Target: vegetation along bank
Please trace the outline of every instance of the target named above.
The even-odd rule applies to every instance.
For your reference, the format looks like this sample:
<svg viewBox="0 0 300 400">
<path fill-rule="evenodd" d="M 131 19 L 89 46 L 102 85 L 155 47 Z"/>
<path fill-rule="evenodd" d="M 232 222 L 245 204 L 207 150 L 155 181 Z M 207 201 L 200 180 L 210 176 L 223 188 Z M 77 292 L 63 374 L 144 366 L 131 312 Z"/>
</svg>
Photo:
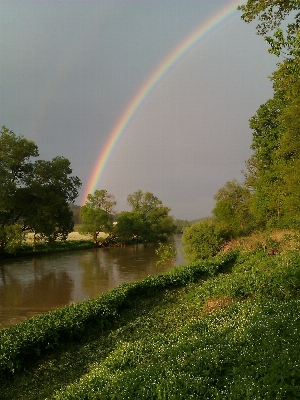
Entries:
<svg viewBox="0 0 300 400">
<path fill-rule="evenodd" d="M 3 399 L 32 399 L 36 398 L 67 399 L 131 399 L 135 398 L 156 399 L 216 398 L 229 399 L 294 399 L 299 397 L 300 367 L 300 315 L 299 300 L 300 278 L 300 252 L 290 251 L 271 256 L 262 250 L 247 252 L 234 250 L 212 258 L 174 269 L 166 274 L 123 285 L 95 299 L 53 311 L 30 319 L 0 332 L 1 357 L 0 362 L 1 377 L 0 392 Z"/>
</svg>

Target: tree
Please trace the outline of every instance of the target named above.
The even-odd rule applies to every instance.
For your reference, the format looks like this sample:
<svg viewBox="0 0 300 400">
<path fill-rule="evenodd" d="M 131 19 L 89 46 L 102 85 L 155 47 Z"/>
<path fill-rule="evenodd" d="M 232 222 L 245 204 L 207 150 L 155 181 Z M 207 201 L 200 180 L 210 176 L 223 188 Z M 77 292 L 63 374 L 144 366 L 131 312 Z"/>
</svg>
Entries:
<svg viewBox="0 0 300 400">
<path fill-rule="evenodd" d="M 169 235 L 174 233 L 176 229 L 173 218 L 168 213 L 172 210 L 168 207 L 163 205 L 161 200 L 160 200 L 150 192 L 145 192 L 143 193 L 140 189 L 127 197 L 128 204 L 132 207 L 132 212 L 138 213 L 148 230 L 147 235 L 146 241 L 155 241 L 159 239 L 166 239 Z"/>
<path fill-rule="evenodd" d="M 72 217 L 68 204 L 73 203 L 78 194 L 78 189 L 81 185 L 80 179 L 70 175 L 72 171 L 69 160 L 63 157 L 56 157 L 51 161 L 36 160 L 32 162 L 32 158 L 39 155 L 37 146 L 34 142 L 26 139 L 22 136 L 17 136 L 3 125 L 1 130 L 0 145 L 0 248 L 1 252 L 8 246 L 10 239 L 8 232 L 12 227 L 17 225 L 21 228 L 21 232 L 30 231 L 41 235 L 49 240 L 54 240 L 59 237 L 66 238 L 67 234 L 73 230 Z"/>
<path fill-rule="evenodd" d="M 254 130 L 253 135 L 252 147 L 254 154 L 248 164 L 248 172 L 246 176 L 246 183 L 252 185 L 253 195 L 251 201 L 251 209 L 257 220 L 263 226 L 268 226 L 286 228 L 300 228 L 300 180 L 299 176 L 300 158 L 300 141 L 299 137 L 300 117 L 300 15 L 300 0 L 248 0 L 246 4 L 239 7 L 243 12 L 242 18 L 249 23 L 257 17 L 260 23 L 257 27 L 258 33 L 265 36 L 265 40 L 271 45 L 269 51 L 274 54 L 283 56 L 283 61 L 277 64 L 279 68 L 271 75 L 274 91 L 274 96 L 259 108 L 256 114 L 250 121 L 250 127 Z M 281 29 L 282 22 L 286 19 L 285 30 Z M 272 36 L 266 36 L 269 31 L 274 31 Z"/>
<path fill-rule="evenodd" d="M 86 204 L 89 207 L 95 209 L 101 209 L 106 212 L 110 214 L 112 214 L 115 212 L 114 208 L 117 203 L 116 204 L 115 197 L 111 194 L 110 194 L 105 190 L 95 190 L 94 195 L 88 194 Z"/>
<path fill-rule="evenodd" d="M 245 22 L 249 23 L 255 19 L 258 18 L 259 23 L 256 28 L 259 35 L 265 36 L 265 40 L 270 44 L 269 52 L 279 56 L 285 57 L 288 62 L 293 61 L 294 58 L 300 56 L 300 0 L 248 0 L 246 4 L 237 8 L 243 11 L 242 18 Z M 284 29 L 281 29 L 282 22 L 287 18 L 285 17 L 289 17 Z M 266 34 L 272 30 L 273 36 L 266 36 Z"/>
<path fill-rule="evenodd" d="M 246 184 L 252 189 L 253 195 L 250 200 L 250 208 L 259 226 L 264 227 L 267 223 L 280 215 L 282 206 L 280 189 L 282 185 L 282 178 L 278 166 L 278 160 L 277 153 L 283 132 L 283 128 L 279 119 L 282 114 L 282 110 L 284 105 L 282 98 L 278 95 L 267 101 L 265 104 L 261 105 L 256 113 L 250 120 L 250 127 L 253 131 L 253 135 L 251 148 L 255 151 L 246 164 L 249 172 L 245 174 L 246 178 Z"/>
<path fill-rule="evenodd" d="M 176 227 L 176 231 L 174 232 L 178 233 L 182 233 L 184 228 L 192 224 L 187 220 L 176 219 L 175 222 L 174 220 Z"/>
<path fill-rule="evenodd" d="M 250 200 L 251 194 L 249 189 L 242 185 L 235 179 L 228 182 L 221 188 L 218 191 L 214 197 L 216 204 L 213 210 L 213 214 L 215 215 L 215 223 L 220 233 L 223 237 L 228 239 L 240 236 L 241 235 L 249 233 L 254 227 L 253 221 L 253 217 L 250 212 Z"/>
<path fill-rule="evenodd" d="M 287 59 L 278 64 L 278 70 L 273 73 L 271 77 L 274 89 L 274 96 L 259 108 L 255 116 L 250 119 L 250 126 L 253 130 L 252 148 L 255 152 L 251 159 L 255 161 L 255 174 L 250 170 L 251 164 L 248 164 L 247 182 L 252 178 L 253 197 L 251 201 L 251 209 L 260 225 L 285 228 L 291 227 L 300 229 L 300 207 L 299 203 L 300 189 L 299 171 L 300 163 L 300 141 L 299 137 L 300 117 L 300 56 L 292 59 Z"/>
<path fill-rule="evenodd" d="M 95 243 L 99 242 L 98 241 L 98 235 L 102 232 L 107 233 L 111 233 L 113 230 L 113 220 L 114 206 L 117 205 L 113 195 L 108 193 L 106 190 L 95 190 L 94 195 L 90 194 L 87 196 L 87 200 L 84 206 L 81 207 L 81 211 L 82 225 L 79 230 L 80 233 L 85 234 L 91 234 Z"/>
<path fill-rule="evenodd" d="M 243 11 L 242 19 L 248 23 L 254 20 L 255 18 L 259 19 L 260 23 L 257 27 L 258 34 L 265 35 L 269 31 L 278 28 L 287 15 L 294 11 L 299 10 L 300 6 L 299 0 L 248 0 L 246 4 L 237 8 Z M 298 21 L 299 16 L 297 13 L 296 17 L 296 21 Z"/>
<path fill-rule="evenodd" d="M 188 227 L 185 227 L 183 233 L 182 242 L 186 259 L 190 262 L 198 261 L 196 260 L 200 259 L 204 259 L 216 255 L 221 248 L 224 240 L 219 234 L 213 219 L 207 219 L 196 223 Z"/>
<path fill-rule="evenodd" d="M 119 214 L 117 224 L 115 228 L 116 235 L 118 239 L 121 243 L 134 242 L 142 242 L 147 240 L 148 234 L 150 228 L 148 224 L 143 221 L 141 214 L 137 212 L 131 212 L 125 211 Z"/>
</svg>

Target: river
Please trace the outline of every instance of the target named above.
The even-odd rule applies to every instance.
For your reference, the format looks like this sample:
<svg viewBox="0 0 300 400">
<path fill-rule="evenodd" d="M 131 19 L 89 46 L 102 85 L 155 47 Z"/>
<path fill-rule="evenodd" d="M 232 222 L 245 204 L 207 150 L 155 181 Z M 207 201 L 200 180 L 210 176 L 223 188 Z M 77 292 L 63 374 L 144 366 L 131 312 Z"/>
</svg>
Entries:
<svg viewBox="0 0 300 400">
<path fill-rule="evenodd" d="M 182 255 L 181 240 L 181 235 L 175 235 L 171 241 L 178 252 L 174 261 L 162 268 L 155 265 L 158 258 L 155 252 L 157 245 L 152 244 L 123 247 L 114 247 L 107 249 L 95 249 L 55 254 L 30 258 L 0 261 L 0 328 L 11 326 L 29 317 L 60 307 L 95 297 L 125 282 L 132 282 L 146 277 L 150 275 L 156 275 L 164 272 L 176 265 L 186 264 Z"/>
</svg>

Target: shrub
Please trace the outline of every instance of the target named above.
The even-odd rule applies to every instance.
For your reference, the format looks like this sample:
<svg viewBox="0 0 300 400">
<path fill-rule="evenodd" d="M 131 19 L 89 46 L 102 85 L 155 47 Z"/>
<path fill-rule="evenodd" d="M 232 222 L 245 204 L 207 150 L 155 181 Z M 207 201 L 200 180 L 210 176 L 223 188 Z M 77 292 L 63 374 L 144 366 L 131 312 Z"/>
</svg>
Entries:
<svg viewBox="0 0 300 400">
<path fill-rule="evenodd" d="M 185 256 L 189 262 L 193 262 L 199 259 L 205 259 L 212 256 L 216 255 L 221 248 L 224 241 L 218 233 L 217 234 L 216 228 L 212 220 L 204 220 L 206 221 L 201 221 L 191 226 L 184 229 L 182 240 Z"/>
<path fill-rule="evenodd" d="M 159 243 L 159 245 L 155 252 L 159 257 L 159 260 L 155 263 L 157 267 L 162 267 L 171 264 L 175 265 L 175 261 L 176 251 L 173 244 L 167 244 Z"/>
</svg>

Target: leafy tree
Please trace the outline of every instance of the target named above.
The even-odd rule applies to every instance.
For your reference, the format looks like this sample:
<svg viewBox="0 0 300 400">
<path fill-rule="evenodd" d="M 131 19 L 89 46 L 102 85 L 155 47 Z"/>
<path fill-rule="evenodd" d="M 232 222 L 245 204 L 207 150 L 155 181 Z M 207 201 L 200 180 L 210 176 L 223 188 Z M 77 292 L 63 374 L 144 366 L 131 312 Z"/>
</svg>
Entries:
<svg viewBox="0 0 300 400">
<path fill-rule="evenodd" d="M 14 226 L 18 225 L 22 232 L 31 231 L 41 235 L 50 240 L 54 240 L 58 237 L 64 238 L 73 230 L 72 216 L 67 203 L 73 203 L 78 194 L 78 189 L 82 184 L 77 176 L 69 176 L 72 172 L 69 160 L 63 157 L 56 157 L 51 161 L 36 160 L 32 162 L 32 158 L 39 155 L 37 146 L 34 142 L 26 139 L 22 136 L 17 136 L 3 125 L 1 130 L 0 145 L 0 184 L 1 188 L 0 195 L 0 250 L 2 251 L 9 246 L 10 236 L 8 232 Z"/>
<path fill-rule="evenodd" d="M 168 207 L 163 205 L 161 200 L 160 200 L 150 192 L 145 192 L 143 193 L 140 189 L 127 197 L 128 204 L 132 207 L 132 212 L 138 213 L 140 215 L 144 225 L 147 229 L 146 241 L 155 241 L 159 239 L 166 239 L 170 234 L 174 233 L 176 229 L 173 218 L 168 213 L 172 210 Z"/>
<path fill-rule="evenodd" d="M 247 162 L 248 174 L 246 173 L 246 180 L 245 184 L 252 189 L 253 195 L 250 201 L 250 207 L 257 221 L 258 225 L 265 226 L 274 216 L 278 216 L 281 213 L 280 188 L 281 177 L 279 173 L 277 153 L 282 135 L 282 127 L 280 123 L 279 118 L 282 113 L 283 100 L 278 96 L 274 96 L 259 108 L 256 114 L 250 120 L 250 128 L 253 129 L 253 136 L 251 148 L 255 151 Z"/>
<path fill-rule="evenodd" d="M 106 212 L 110 214 L 112 214 L 115 212 L 114 208 L 117 203 L 116 204 L 115 197 L 111 194 L 110 194 L 105 190 L 95 190 L 94 195 L 88 194 L 86 204 L 84 204 L 90 207 L 90 208 L 97 209 L 99 208 Z"/>
<path fill-rule="evenodd" d="M 299 10 L 300 6 L 299 0 L 248 0 L 246 4 L 237 8 L 243 11 L 242 19 L 248 23 L 252 21 L 256 18 L 259 18 L 260 23 L 257 27 L 258 34 L 265 35 L 268 31 L 276 29 L 286 17 L 289 14 L 293 11 Z M 296 16 L 298 21 L 298 13 Z"/>
<path fill-rule="evenodd" d="M 183 247 L 185 255 L 188 262 L 193 262 L 199 259 L 203 259 L 207 258 L 211 256 L 215 256 L 221 248 L 224 240 L 220 235 L 213 220 L 211 219 L 207 219 L 196 223 L 188 227 L 184 228 L 182 240 Z"/>
<path fill-rule="evenodd" d="M 215 223 L 223 237 L 230 238 L 236 237 L 248 233 L 253 227 L 253 217 L 250 212 L 250 200 L 251 194 L 249 189 L 242 185 L 234 178 L 232 181 L 228 182 L 220 189 L 218 191 L 214 197 L 216 204 L 213 210 L 213 214 L 215 215 Z"/>
<path fill-rule="evenodd" d="M 252 145 L 254 153 L 248 165 L 248 172 L 246 176 L 246 182 L 252 189 L 251 209 L 257 220 L 263 226 L 300 228 L 300 180 L 299 176 L 300 158 L 300 141 L 299 137 L 300 117 L 300 17 L 300 2 L 289 0 L 248 0 L 246 4 L 240 7 L 243 12 L 242 18 L 248 23 L 258 17 L 259 23 L 257 27 L 258 33 L 265 36 L 265 40 L 272 46 L 269 51 L 274 54 L 283 56 L 283 61 L 277 64 L 279 68 L 271 75 L 274 91 L 274 96 L 259 108 L 256 114 L 250 121 L 250 127 L 254 130 Z M 284 31 L 281 27 L 283 19 L 287 19 Z M 274 31 L 272 36 L 266 36 L 269 31 Z"/>
<path fill-rule="evenodd" d="M 259 169 L 268 170 L 274 162 L 274 155 L 279 146 L 279 141 L 282 135 L 282 127 L 279 118 L 282 113 L 283 103 L 283 99 L 278 95 L 267 101 L 265 104 L 261 105 L 256 113 L 250 120 L 250 127 L 253 131 L 253 136 L 251 148 L 255 151 L 256 157 L 259 164 Z"/>
<path fill-rule="evenodd" d="M 259 23 L 256 28 L 259 35 L 265 36 L 265 40 L 271 45 L 269 52 L 278 55 L 276 56 L 283 55 L 292 56 L 299 55 L 299 37 L 300 15 L 299 11 L 300 7 L 300 3 L 299 0 L 248 0 L 246 4 L 238 7 L 239 9 L 243 11 L 242 18 L 247 24 L 257 18 L 258 18 Z M 294 18 L 293 22 L 289 21 L 286 25 L 285 33 L 280 27 L 283 21 L 291 14 L 294 14 Z M 271 31 L 275 31 L 273 37 L 265 35 Z"/>
<path fill-rule="evenodd" d="M 117 224 L 115 228 L 116 235 L 119 241 L 123 243 L 132 242 L 139 242 L 147 240 L 148 234 L 150 229 L 149 224 L 145 223 L 142 218 L 141 214 L 137 212 L 129 212 L 125 211 L 119 214 Z"/>
<path fill-rule="evenodd" d="M 91 234 L 95 243 L 99 242 L 98 241 L 98 237 L 101 232 L 108 233 L 112 233 L 113 229 L 113 219 L 114 207 L 116 203 L 114 196 L 110 194 L 105 190 L 95 190 L 94 195 L 90 194 L 87 196 L 87 200 L 84 206 L 81 207 L 81 211 L 82 225 L 79 230 L 80 233 L 85 234 Z"/>
<path fill-rule="evenodd" d="M 55 157 L 51 162 L 39 160 L 35 163 L 34 175 L 31 181 L 31 187 L 34 189 L 35 201 L 28 205 L 28 212 L 23 222 L 27 229 L 46 237 L 48 241 L 53 241 L 58 238 L 65 240 L 69 232 L 73 231 L 73 216 L 69 206 L 69 203 L 74 201 L 78 193 L 72 192 L 77 180 L 67 176 L 72 172 L 70 167 L 70 163 L 67 159 L 60 157 Z M 39 210 L 38 214 L 35 209 Z"/>
<path fill-rule="evenodd" d="M 282 201 L 284 194 L 282 191 L 284 186 L 284 177 L 278 153 L 283 132 L 283 127 L 278 117 L 282 114 L 283 103 L 274 97 L 259 108 L 255 116 L 250 119 L 250 126 L 253 130 L 252 148 L 255 154 L 248 160 L 246 178 L 246 184 L 252 189 L 253 195 L 250 201 L 250 208 L 255 217 L 258 224 L 263 227 L 269 224 L 274 225 L 282 215 L 283 211 L 283 205 Z"/>
</svg>

